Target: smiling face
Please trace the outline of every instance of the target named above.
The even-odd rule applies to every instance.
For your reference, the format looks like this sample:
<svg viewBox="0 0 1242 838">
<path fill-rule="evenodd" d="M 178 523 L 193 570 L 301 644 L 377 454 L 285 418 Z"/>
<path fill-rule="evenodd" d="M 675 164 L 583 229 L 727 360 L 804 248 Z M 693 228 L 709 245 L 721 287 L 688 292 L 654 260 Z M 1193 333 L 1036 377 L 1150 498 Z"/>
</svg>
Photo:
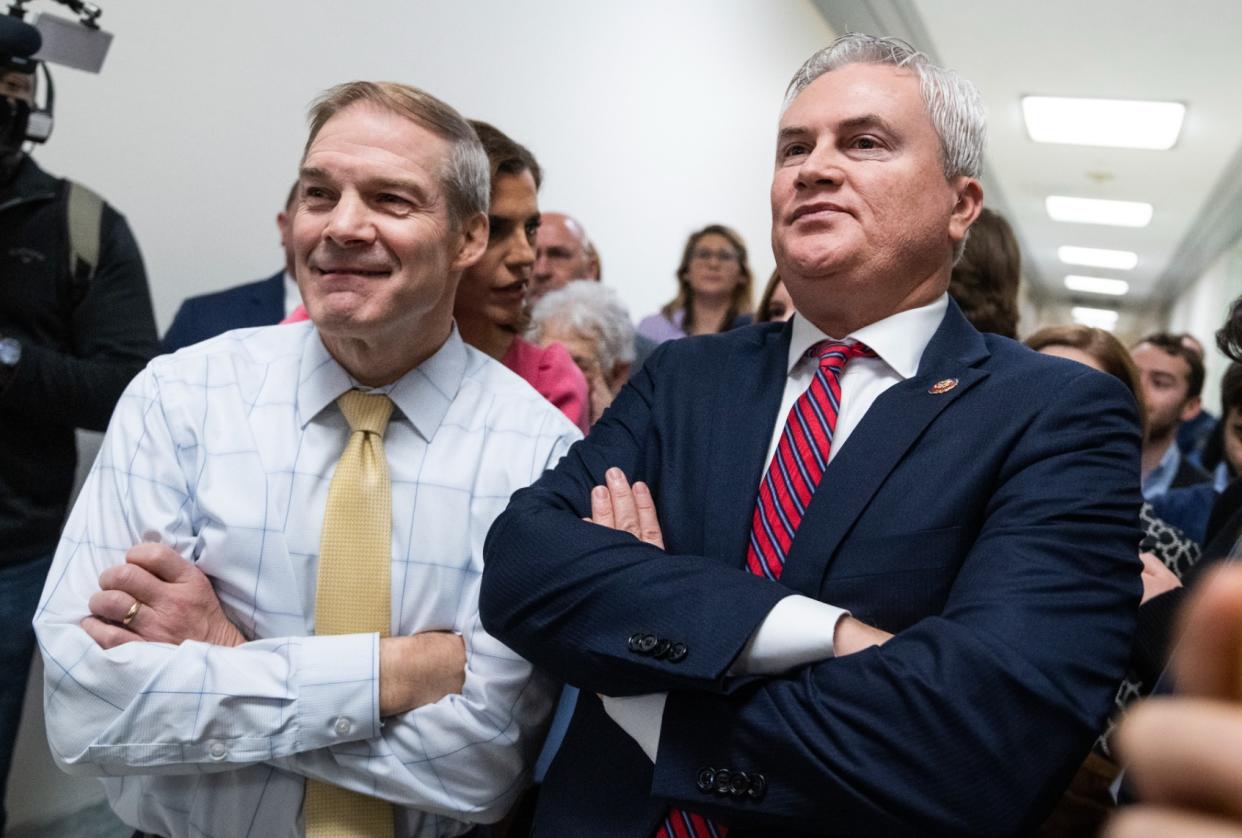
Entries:
<svg viewBox="0 0 1242 838">
<path fill-rule="evenodd" d="M 925 108 L 917 74 L 888 65 L 854 64 L 821 75 L 794 99 L 781 118 L 771 196 L 774 250 L 779 270 L 799 311 L 815 323 L 856 328 L 902 310 L 931 302 L 947 288 L 955 243 L 963 238 L 981 207 L 982 193 L 977 181 L 963 175 L 947 181 L 943 172 L 940 142 Z"/>
<path fill-rule="evenodd" d="M 497 326 L 514 327 L 521 320 L 526 293 L 535 259 L 535 238 L 540 222 L 535 181 L 529 170 L 514 174 L 499 174 L 494 182 L 489 213 L 489 237 L 487 249 L 482 258 L 464 274 L 458 291 L 454 312 L 459 321 L 485 320 Z"/>
<path fill-rule="evenodd" d="M 417 355 L 419 341 L 438 347 L 450 330 L 452 300 L 459 272 L 478 258 L 483 249 L 482 214 L 456 226 L 451 223 L 441 179 L 449 153 L 449 143 L 410 120 L 370 104 L 355 104 L 344 109 L 325 123 L 304 157 L 291 225 L 296 274 L 305 306 L 331 352 L 333 341 L 352 340 L 404 348 Z"/>
</svg>

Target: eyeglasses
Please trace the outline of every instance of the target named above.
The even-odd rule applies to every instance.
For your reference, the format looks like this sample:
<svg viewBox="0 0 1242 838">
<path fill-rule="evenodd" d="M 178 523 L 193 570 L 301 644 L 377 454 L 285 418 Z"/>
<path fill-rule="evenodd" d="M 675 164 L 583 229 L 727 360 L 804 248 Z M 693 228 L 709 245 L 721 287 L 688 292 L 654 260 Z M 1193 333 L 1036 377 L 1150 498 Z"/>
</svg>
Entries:
<svg viewBox="0 0 1242 838">
<path fill-rule="evenodd" d="M 717 260 L 726 263 L 734 263 L 739 261 L 739 256 L 735 251 L 729 250 L 719 250 L 697 249 L 692 252 L 691 256 L 692 260 L 703 261 Z"/>
</svg>

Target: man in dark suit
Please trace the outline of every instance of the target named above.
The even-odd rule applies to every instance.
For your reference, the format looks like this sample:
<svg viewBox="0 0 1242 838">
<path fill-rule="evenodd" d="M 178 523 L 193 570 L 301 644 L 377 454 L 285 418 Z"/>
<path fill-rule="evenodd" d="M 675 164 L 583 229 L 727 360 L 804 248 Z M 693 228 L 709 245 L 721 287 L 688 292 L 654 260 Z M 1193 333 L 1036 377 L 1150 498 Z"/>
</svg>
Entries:
<svg viewBox="0 0 1242 838">
<path fill-rule="evenodd" d="M 584 691 L 566 739 L 546 778 L 536 819 L 536 835 L 651 836 L 763 835 L 1016 834 L 1037 827 L 1089 749 L 1125 669 L 1139 598 L 1139 429 L 1132 397 L 1112 378 L 974 330 L 947 296 L 951 266 L 981 205 L 982 107 L 974 87 L 897 41 L 850 34 L 811 58 L 794 78 L 780 122 L 771 195 L 775 259 L 799 313 L 792 321 L 668 343 L 657 350 L 583 442 L 532 488 L 518 492 L 487 538 L 480 610 L 488 630 L 549 672 Z"/>
<path fill-rule="evenodd" d="M 299 305 L 301 300 L 292 268 L 292 254 L 290 240 L 290 222 L 292 205 L 296 196 L 296 183 L 287 196 L 285 207 L 276 217 L 282 248 L 285 254 L 285 267 L 268 278 L 211 293 L 188 298 L 180 306 L 164 338 L 164 351 L 169 353 L 233 329 L 278 324 Z"/>
</svg>

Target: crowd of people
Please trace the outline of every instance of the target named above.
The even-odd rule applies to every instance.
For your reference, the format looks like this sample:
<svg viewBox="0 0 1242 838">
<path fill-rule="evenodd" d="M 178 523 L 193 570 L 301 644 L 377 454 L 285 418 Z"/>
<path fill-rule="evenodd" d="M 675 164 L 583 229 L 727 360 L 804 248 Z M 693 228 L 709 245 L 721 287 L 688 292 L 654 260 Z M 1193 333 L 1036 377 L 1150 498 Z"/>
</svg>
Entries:
<svg viewBox="0 0 1242 838">
<path fill-rule="evenodd" d="M 1189 335 L 1154 332 L 1127 346 L 1107 331 L 1071 324 L 1038 329 L 1018 343 L 1019 246 L 1005 219 L 982 204 L 983 109 L 975 86 L 897 40 L 853 34 L 811 55 L 789 84 L 779 122 L 772 190 L 774 271 L 757 298 L 745 243 L 731 227 L 711 222 L 686 239 L 670 302 L 636 323 L 602 275 L 602 256 L 578 218 L 539 207 L 543 165 L 517 140 L 411 85 L 351 81 L 315 100 L 297 179 L 276 218 L 284 265 L 269 278 L 185 301 L 159 346 L 141 262 L 123 218 L 94 194 L 41 172 L 23 148 L 35 77 L 29 56 L 5 57 L 0 95 L 14 121 L 0 138 L 0 255 L 16 292 L 0 299 L 0 583 L 6 631 L 0 778 L 7 772 L 34 636 L 44 660 L 48 745 L 66 771 L 99 775 L 115 813 L 142 836 L 770 836 L 803 834 L 1208 835 L 1242 833 L 1242 711 L 1235 709 L 1242 638 L 1242 573 L 1227 565 L 1242 534 L 1242 303 L 1236 301 L 1211 350 L 1228 355 L 1217 418 L 1202 408 L 1206 347 Z M 68 516 L 74 428 L 108 425 L 100 455 Z"/>
</svg>

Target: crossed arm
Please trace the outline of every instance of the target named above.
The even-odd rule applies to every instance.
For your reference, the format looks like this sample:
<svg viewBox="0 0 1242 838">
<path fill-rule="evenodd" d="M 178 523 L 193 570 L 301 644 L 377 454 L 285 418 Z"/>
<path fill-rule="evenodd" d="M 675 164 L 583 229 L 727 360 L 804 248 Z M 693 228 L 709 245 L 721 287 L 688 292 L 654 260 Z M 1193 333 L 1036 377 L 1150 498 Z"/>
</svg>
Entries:
<svg viewBox="0 0 1242 838">
<path fill-rule="evenodd" d="M 89 598 L 90 615 L 80 622 L 82 629 L 103 649 L 112 649 L 127 643 L 145 641 L 178 645 L 189 640 L 222 647 L 239 647 L 247 641 L 239 629 L 227 618 L 205 573 L 164 544 L 143 542 L 127 551 L 124 564 L 105 567 L 99 578 L 100 590 Z M 461 637 L 451 632 L 431 631 L 408 636 L 385 637 L 379 639 L 379 712 L 382 717 L 398 715 L 461 692 L 465 676 L 465 646 Z"/>
<path fill-rule="evenodd" d="M 817 604 L 796 595 L 780 601 L 751 638 L 730 671 L 735 675 L 767 675 L 778 674 L 832 657 L 843 657 L 886 642 L 893 634 L 865 624 L 846 613 L 823 622 L 821 616 L 813 611 Z M 643 542 L 663 550 L 664 544 L 655 503 L 648 486 L 639 480 L 631 487 L 620 470 L 613 468 L 606 473 L 606 485 L 593 487 L 591 494 L 591 523 L 629 533 Z M 607 713 L 640 747 L 652 762 L 656 761 L 667 692 L 621 697 L 599 696 Z M 801 618 L 806 620 L 802 628 L 820 623 L 826 631 L 831 629 L 830 654 L 826 654 L 824 644 L 806 641 L 805 631 L 787 629 L 784 623 L 794 624 Z"/>
<path fill-rule="evenodd" d="M 761 624 L 734 668 L 733 674 L 776 674 L 832 657 L 842 657 L 882 644 L 892 638 L 893 634 L 868 625 L 846 613 L 836 623 L 831 642 L 832 654 L 827 655 L 818 650 L 791 649 L 784 636 L 779 636 L 764 630 L 771 627 L 768 623 Z M 664 543 L 655 502 L 649 487 L 640 480 L 631 487 L 620 469 L 612 468 L 605 473 L 606 484 L 594 487 L 591 492 L 591 523 L 628 533 L 643 542 L 663 550 Z"/>
</svg>

